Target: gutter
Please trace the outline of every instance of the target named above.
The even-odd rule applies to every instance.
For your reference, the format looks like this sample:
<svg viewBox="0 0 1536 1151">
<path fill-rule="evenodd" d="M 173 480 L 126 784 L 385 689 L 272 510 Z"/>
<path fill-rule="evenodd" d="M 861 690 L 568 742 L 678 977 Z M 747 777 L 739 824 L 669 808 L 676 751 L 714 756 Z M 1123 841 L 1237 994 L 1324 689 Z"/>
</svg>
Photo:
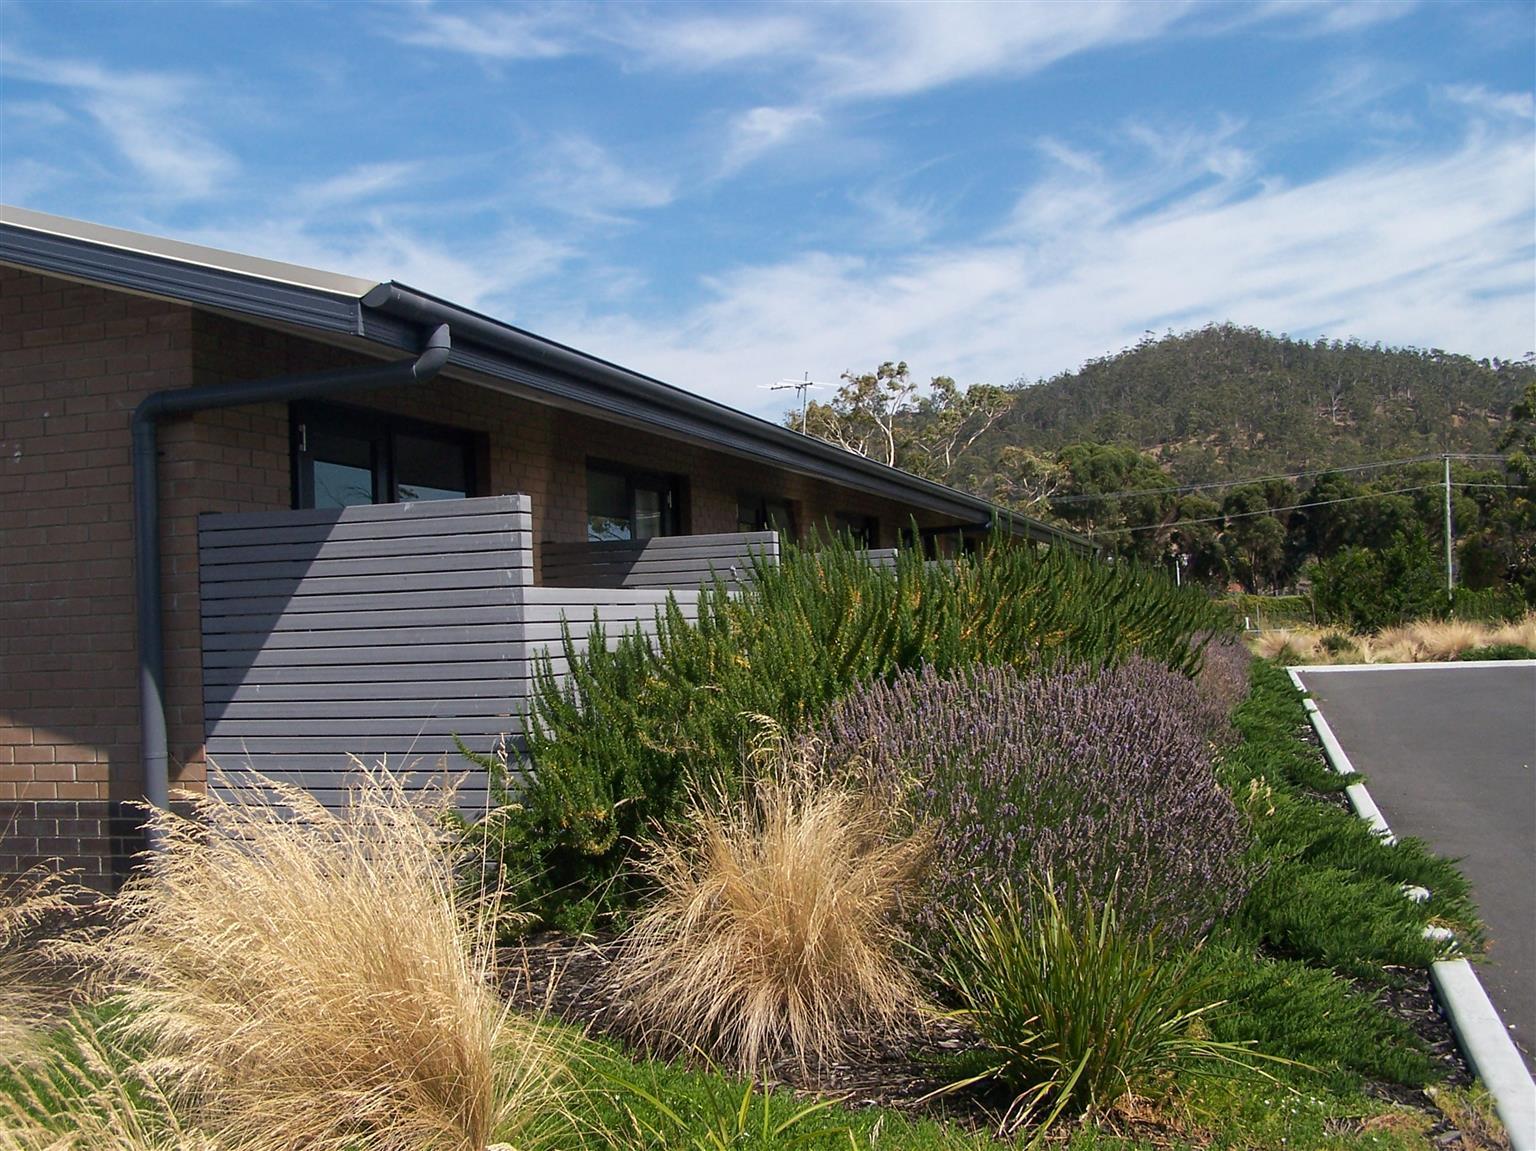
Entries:
<svg viewBox="0 0 1536 1151">
<path fill-rule="evenodd" d="M 1098 552 L 1098 544 L 1079 534 L 1045 525 L 977 498 L 738 411 L 641 374 L 391 282 L 379 284 L 362 297 L 364 308 L 417 324 L 450 324 L 456 336 L 555 376 L 593 384 L 619 397 L 631 408 L 637 403 L 653 410 L 661 409 L 682 419 L 669 430 L 698 434 L 698 425 L 719 430 L 759 446 L 759 453 L 789 470 L 804 471 L 807 456 L 824 466 L 810 473 L 840 483 L 849 484 L 848 472 L 866 477 L 880 486 L 899 488 L 903 497 L 945 514 L 974 515 L 967 528 L 988 529 L 1000 526 L 1031 538 L 1064 543 L 1088 553 Z"/>
<path fill-rule="evenodd" d="M 413 359 L 328 372 L 160 391 L 147 396 L 134 410 L 131 422 L 134 510 L 135 577 L 141 718 L 141 753 L 144 798 L 148 805 L 165 811 L 169 805 L 169 755 L 163 691 L 162 574 L 159 527 L 157 430 L 160 418 L 218 408 L 283 401 L 424 382 L 435 376 L 448 361 L 452 348 L 449 326 L 441 323 L 432 331 L 422 352 Z M 149 848 L 160 847 L 160 835 L 152 827 L 146 834 Z"/>
</svg>

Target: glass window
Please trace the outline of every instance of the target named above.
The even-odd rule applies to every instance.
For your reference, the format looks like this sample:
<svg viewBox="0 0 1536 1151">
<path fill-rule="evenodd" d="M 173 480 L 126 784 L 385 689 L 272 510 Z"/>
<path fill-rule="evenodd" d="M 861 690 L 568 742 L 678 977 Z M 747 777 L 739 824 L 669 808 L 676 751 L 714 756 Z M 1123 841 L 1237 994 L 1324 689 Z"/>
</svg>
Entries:
<svg viewBox="0 0 1536 1151">
<path fill-rule="evenodd" d="M 617 465 L 589 463 L 587 473 L 588 497 L 588 541 L 639 540 L 681 533 L 681 480 L 678 476 L 632 471 Z"/>
<path fill-rule="evenodd" d="M 786 539 L 796 540 L 796 519 L 791 501 L 758 493 L 747 493 L 738 496 L 738 530 L 744 532 L 774 530 Z"/>
<path fill-rule="evenodd" d="M 462 442 L 407 432 L 396 432 L 393 439 L 395 501 L 462 499 L 470 494 L 470 460 Z"/>
<path fill-rule="evenodd" d="M 375 503 L 466 498 L 475 493 L 474 442 L 471 433 L 396 417 L 370 410 L 318 403 L 294 404 L 291 411 L 293 445 L 295 506 L 323 508 Z"/>
<path fill-rule="evenodd" d="M 834 518 L 834 527 L 840 533 L 846 533 L 852 536 L 856 545 L 865 548 L 874 548 L 878 546 L 879 538 L 879 525 L 878 518 L 874 516 L 845 512 L 837 512 Z"/>
</svg>

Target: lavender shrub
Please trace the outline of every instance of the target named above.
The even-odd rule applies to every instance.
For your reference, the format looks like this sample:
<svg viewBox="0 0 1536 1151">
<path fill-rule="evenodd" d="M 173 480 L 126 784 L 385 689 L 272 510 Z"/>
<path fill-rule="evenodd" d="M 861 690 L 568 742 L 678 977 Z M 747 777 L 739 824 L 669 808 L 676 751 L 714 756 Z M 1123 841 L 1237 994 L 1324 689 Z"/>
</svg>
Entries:
<svg viewBox="0 0 1536 1151">
<path fill-rule="evenodd" d="M 1106 670 L 1083 667 L 1023 673 L 1008 667 L 973 667 L 945 677 L 929 668 L 863 687 L 836 706 L 817 733 L 826 763 L 860 763 L 878 785 L 904 788 L 916 817 L 930 821 L 936 847 L 928 894 L 914 925 L 940 952 L 947 913 L 968 905 L 975 890 L 1032 890 L 1032 880 L 1050 874 L 1057 887 L 1102 908 L 1112 894 L 1117 921 L 1138 932 L 1157 927 L 1165 939 L 1198 936 L 1242 898 L 1248 882 L 1243 858 L 1248 839 L 1242 815 L 1214 778 L 1205 710 L 1191 680 L 1138 655 Z"/>
<path fill-rule="evenodd" d="M 1230 719 L 1237 707 L 1247 696 L 1249 689 L 1249 672 L 1253 657 L 1244 643 L 1230 636 L 1212 636 L 1203 649 L 1201 668 L 1194 678 L 1197 699 L 1196 710 L 1199 721 L 1205 728 L 1208 738 L 1217 745 L 1231 743 L 1237 736 Z"/>
</svg>

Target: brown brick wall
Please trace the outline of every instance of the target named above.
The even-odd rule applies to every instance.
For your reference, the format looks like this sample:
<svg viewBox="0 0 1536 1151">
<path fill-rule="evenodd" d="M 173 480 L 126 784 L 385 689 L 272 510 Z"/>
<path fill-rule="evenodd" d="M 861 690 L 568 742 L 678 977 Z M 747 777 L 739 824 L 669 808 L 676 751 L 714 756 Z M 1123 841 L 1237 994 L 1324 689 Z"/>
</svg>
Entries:
<svg viewBox="0 0 1536 1151">
<path fill-rule="evenodd" d="M 370 361 L 359 353 L 167 303 L 0 267 L 0 874 L 63 853 L 95 883 L 109 884 L 113 858 L 133 839 L 130 803 L 140 794 L 129 417 L 142 397 L 156 390 L 315 371 Z M 892 544 L 911 513 L 899 505 L 750 463 L 723 453 L 553 408 L 458 380 L 439 379 L 423 386 L 341 397 L 347 401 L 485 434 L 491 493 L 525 492 L 533 499 L 535 542 L 585 538 L 587 458 L 594 457 L 688 477 L 689 532 L 735 531 L 738 494 L 758 490 L 795 500 L 802 532 L 843 511 L 879 516 L 883 546 Z M 218 410 L 163 421 L 159 437 L 167 714 L 174 785 L 197 790 L 204 784 L 196 542 L 198 513 L 277 510 L 291 506 L 288 409 L 280 404 Z"/>
</svg>

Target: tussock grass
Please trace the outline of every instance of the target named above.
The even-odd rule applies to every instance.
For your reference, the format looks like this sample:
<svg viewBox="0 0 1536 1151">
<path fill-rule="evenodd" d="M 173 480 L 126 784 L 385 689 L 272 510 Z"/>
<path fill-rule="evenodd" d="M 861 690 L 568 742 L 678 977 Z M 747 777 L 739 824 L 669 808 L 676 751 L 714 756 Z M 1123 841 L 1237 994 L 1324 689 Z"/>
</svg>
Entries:
<svg viewBox="0 0 1536 1151">
<path fill-rule="evenodd" d="M 489 982 L 493 956 L 474 931 L 475 911 L 461 902 L 437 811 L 383 768 L 363 771 L 344 814 L 328 812 L 303 791 L 274 783 L 191 799 L 191 815 L 154 814 L 165 847 L 119 896 L 117 927 L 95 946 L 104 987 L 122 1013 L 113 1024 L 114 1040 L 137 1052 L 134 1076 L 152 1082 L 189 1131 L 208 1132 L 220 1148 L 265 1151 L 303 1146 L 308 1151 L 484 1151 L 494 1138 L 516 1138 L 558 1104 L 564 1072 L 560 1055 L 534 1024 L 509 1014 Z"/>
<path fill-rule="evenodd" d="M 27 936 L 34 929 L 52 918 L 68 915 L 72 909 L 71 887 L 61 874 L 44 868 L 35 868 L 21 875 L 0 881 L 0 1056 L 12 1059 L 27 1048 L 33 1039 L 33 1027 L 49 1015 L 55 996 L 40 986 L 34 969 L 42 957 Z"/>
<path fill-rule="evenodd" d="M 1381 631 L 1375 635 L 1350 637 L 1349 643 L 1340 643 L 1338 638 L 1317 629 L 1272 630 L 1257 634 L 1247 641 L 1255 655 L 1285 664 L 1365 663 L 1404 663 L 1453 661 L 1467 653 L 1486 648 L 1515 647 L 1536 650 L 1536 612 L 1531 612 L 1520 620 L 1500 625 L 1459 621 L 1422 620 Z"/>
<path fill-rule="evenodd" d="M 925 833 L 899 833 L 902 820 L 895 800 L 870 789 L 828 780 L 807 758 L 792 758 L 772 726 L 755 754 L 762 767 L 743 801 L 720 795 L 710 807 L 695 806 L 682 832 L 653 846 L 644 865 L 660 894 L 622 941 L 613 976 L 626 1006 L 626 1025 L 644 1043 L 663 1052 L 700 1051 L 716 1062 L 751 1073 L 789 1057 L 803 1068 L 834 1059 L 844 1050 L 848 1030 L 887 1028 L 919 1004 L 919 989 L 899 957 L 898 911 L 929 851 Z"/>
</svg>

